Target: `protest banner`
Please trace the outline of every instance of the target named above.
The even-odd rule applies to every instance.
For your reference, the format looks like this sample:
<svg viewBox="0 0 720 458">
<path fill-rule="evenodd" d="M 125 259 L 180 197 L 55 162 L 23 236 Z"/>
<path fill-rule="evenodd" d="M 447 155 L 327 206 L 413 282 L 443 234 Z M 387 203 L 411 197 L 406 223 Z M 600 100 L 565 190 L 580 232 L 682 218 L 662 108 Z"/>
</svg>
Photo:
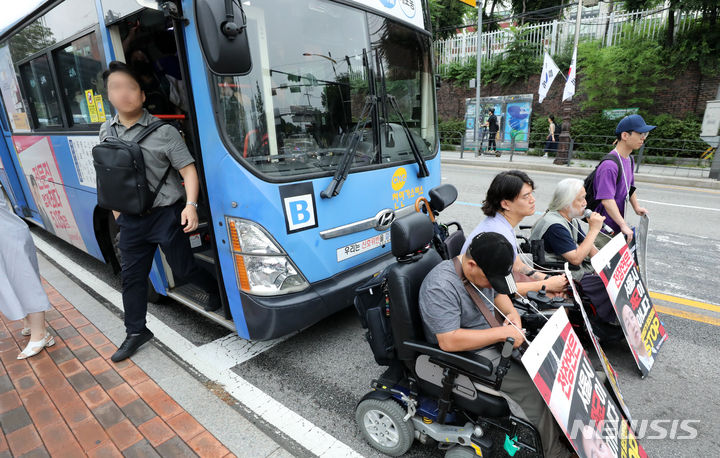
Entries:
<svg viewBox="0 0 720 458">
<path fill-rule="evenodd" d="M 583 305 L 580 297 L 570 273 L 569 264 L 566 262 L 564 267 L 567 278 L 570 279 L 569 283 L 571 287 L 575 301 L 579 308 L 584 322 L 590 338 L 603 367 L 606 376 L 612 388 L 619 405 L 627 419 L 632 422 L 632 418 L 623 396 L 620 390 L 619 384 L 617 380 L 617 374 L 607 358 L 599 343 L 598 339 L 595 335 L 588 317 Z"/>
<path fill-rule="evenodd" d="M 641 372 L 643 379 L 650 371 L 660 348 L 668 336 L 664 327 L 653 305 L 648 292 L 640 276 L 632 255 L 625 241 L 623 234 L 618 234 L 601 250 L 591 259 L 592 265 L 603 281 L 634 358 Z"/>
<path fill-rule="evenodd" d="M 646 453 L 637 440 L 630 426 L 594 371 L 591 363 L 571 325 L 564 310 L 559 308 L 553 315 L 533 341 L 523 355 L 522 362 L 527 371 L 553 415 L 579 457 L 607 458 L 612 457 L 647 457 Z"/>
</svg>

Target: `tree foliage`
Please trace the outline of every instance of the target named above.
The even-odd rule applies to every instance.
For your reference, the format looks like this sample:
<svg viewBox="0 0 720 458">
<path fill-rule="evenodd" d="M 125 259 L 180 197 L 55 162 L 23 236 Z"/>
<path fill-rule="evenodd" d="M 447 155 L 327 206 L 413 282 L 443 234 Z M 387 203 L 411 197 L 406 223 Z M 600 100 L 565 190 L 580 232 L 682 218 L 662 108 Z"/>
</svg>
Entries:
<svg viewBox="0 0 720 458">
<path fill-rule="evenodd" d="M 578 50 L 579 92 L 586 94 L 587 99 L 583 108 L 600 109 L 611 107 L 649 107 L 653 102 L 653 96 L 661 79 L 667 78 L 662 60 L 662 46 L 654 40 L 634 34 L 613 46 L 601 48 L 596 41 L 581 43 Z"/>
<path fill-rule="evenodd" d="M 468 20 L 472 18 L 472 14 L 476 18 L 475 8 L 457 0 L 428 0 L 429 12 L 435 39 L 444 39 L 455 35 L 455 28 L 465 24 L 466 15 L 471 15 Z"/>
</svg>

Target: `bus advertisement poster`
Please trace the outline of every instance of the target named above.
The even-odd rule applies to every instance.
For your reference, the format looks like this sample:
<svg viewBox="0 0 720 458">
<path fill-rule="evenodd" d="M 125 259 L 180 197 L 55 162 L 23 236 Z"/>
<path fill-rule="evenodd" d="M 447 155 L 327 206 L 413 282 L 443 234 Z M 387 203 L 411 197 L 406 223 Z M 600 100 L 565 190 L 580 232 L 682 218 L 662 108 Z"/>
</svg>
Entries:
<svg viewBox="0 0 720 458">
<path fill-rule="evenodd" d="M 633 356 L 641 372 L 643 378 L 649 373 L 654 363 L 660 348 L 668 336 L 664 327 L 653 305 L 648 292 L 640 277 L 639 272 L 623 234 L 618 234 L 601 250 L 591 259 L 593 267 L 600 276 L 604 283 Z"/>
<path fill-rule="evenodd" d="M 596 374 L 591 363 L 571 325 L 563 308 L 556 311 L 527 349 L 522 358 L 523 364 L 553 415 L 579 457 L 647 457 L 646 452 L 638 442 L 627 420 L 622 414 Z"/>
<path fill-rule="evenodd" d="M 98 142 L 97 137 L 77 136 L 67 136 L 68 145 L 79 181 L 81 185 L 96 189 L 96 174 L 93 163 L 92 149 Z"/>
<path fill-rule="evenodd" d="M 610 384 L 621 409 L 627 419 L 632 422 L 632 418 L 622 395 L 617 378 L 617 373 L 612 366 L 601 347 L 599 342 L 593 331 L 590 321 L 584 308 L 581 299 L 571 275 L 568 263 L 566 261 L 564 270 L 567 278 L 570 279 L 569 283 L 572 290 L 574 299 L 580 310 L 584 323 L 597 354 L 603 366 L 603 369 Z"/>
<path fill-rule="evenodd" d="M 87 250 L 69 203 L 57 162 L 49 137 L 45 136 L 15 136 L 13 140 L 23 171 L 28 183 L 42 222 L 45 229 L 75 246 L 83 251 Z"/>
</svg>

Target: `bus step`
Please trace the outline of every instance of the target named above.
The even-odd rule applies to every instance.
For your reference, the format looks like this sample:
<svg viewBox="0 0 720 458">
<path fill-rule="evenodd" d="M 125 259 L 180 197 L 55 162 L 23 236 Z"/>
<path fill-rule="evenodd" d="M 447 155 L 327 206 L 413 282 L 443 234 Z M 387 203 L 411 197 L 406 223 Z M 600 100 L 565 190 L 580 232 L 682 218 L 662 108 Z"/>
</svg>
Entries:
<svg viewBox="0 0 720 458">
<path fill-rule="evenodd" d="M 206 251 L 194 253 L 194 257 L 199 260 L 210 264 L 215 264 L 215 260 L 212 256 L 212 250 L 206 250 Z"/>
<path fill-rule="evenodd" d="M 196 285 L 190 283 L 178 286 L 167 291 L 167 296 L 188 307 L 219 324 L 233 331 L 237 330 L 236 329 L 234 322 L 225 318 L 221 314 L 214 312 L 208 312 L 203 309 L 208 300 L 208 294 Z M 217 311 L 221 312 L 221 308 Z"/>
</svg>

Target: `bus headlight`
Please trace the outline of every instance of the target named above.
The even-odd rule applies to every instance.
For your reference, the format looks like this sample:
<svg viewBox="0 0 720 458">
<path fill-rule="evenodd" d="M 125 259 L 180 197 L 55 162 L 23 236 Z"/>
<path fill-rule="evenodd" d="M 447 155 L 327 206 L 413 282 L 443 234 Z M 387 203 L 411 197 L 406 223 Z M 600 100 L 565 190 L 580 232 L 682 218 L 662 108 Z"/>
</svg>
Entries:
<svg viewBox="0 0 720 458">
<path fill-rule="evenodd" d="M 300 291 L 310 286 L 307 281 L 294 265 L 289 257 L 264 229 L 255 223 L 244 219 L 226 217 L 238 287 L 249 294 L 262 295 L 277 295 Z"/>
</svg>

